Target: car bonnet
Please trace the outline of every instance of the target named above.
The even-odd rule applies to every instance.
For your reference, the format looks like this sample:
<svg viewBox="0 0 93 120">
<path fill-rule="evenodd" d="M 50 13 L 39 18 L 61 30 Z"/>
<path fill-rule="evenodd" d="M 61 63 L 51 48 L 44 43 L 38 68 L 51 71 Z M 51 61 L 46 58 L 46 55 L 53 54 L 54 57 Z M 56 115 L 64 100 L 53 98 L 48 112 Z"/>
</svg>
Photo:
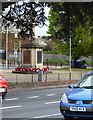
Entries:
<svg viewBox="0 0 93 120">
<path fill-rule="evenodd" d="M 72 89 L 67 92 L 66 93 L 68 99 L 75 100 L 93 100 L 93 89 L 77 88 L 73 88 L 75 89 Z"/>
</svg>

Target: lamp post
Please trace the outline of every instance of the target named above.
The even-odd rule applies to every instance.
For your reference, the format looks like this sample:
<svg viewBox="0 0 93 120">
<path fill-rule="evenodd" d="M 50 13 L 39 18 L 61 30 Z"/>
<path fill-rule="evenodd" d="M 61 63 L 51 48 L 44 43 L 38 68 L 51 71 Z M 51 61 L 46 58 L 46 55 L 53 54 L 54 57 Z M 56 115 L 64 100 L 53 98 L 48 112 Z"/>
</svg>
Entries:
<svg viewBox="0 0 93 120">
<path fill-rule="evenodd" d="M 8 69 L 8 28 L 7 26 L 6 35 L 6 69 Z"/>
<path fill-rule="evenodd" d="M 70 35 L 69 44 L 69 80 L 71 80 L 71 37 Z"/>
<path fill-rule="evenodd" d="M 17 67 L 18 57 L 17 47 L 17 43 L 15 39 L 14 44 L 14 55 L 15 67 Z M 17 34 L 18 35 L 17 31 L 16 30 L 14 38 L 17 39 L 18 38 Z"/>
<path fill-rule="evenodd" d="M 71 10 L 70 12 L 71 7 L 69 3 L 69 17 L 68 15 L 69 19 L 69 80 L 71 80 L 71 55 L 72 57 L 71 52 L 72 52 L 71 49 Z"/>
</svg>

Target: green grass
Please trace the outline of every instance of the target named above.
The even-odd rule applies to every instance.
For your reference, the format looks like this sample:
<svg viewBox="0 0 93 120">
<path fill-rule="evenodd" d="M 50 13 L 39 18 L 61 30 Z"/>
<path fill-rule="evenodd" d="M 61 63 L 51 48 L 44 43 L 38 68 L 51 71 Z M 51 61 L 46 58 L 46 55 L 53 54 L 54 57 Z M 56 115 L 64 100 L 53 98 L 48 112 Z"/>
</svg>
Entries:
<svg viewBox="0 0 93 120">
<path fill-rule="evenodd" d="M 80 68 L 71 68 L 71 71 L 74 72 L 78 71 L 81 72 L 87 72 L 91 70 L 91 68 L 82 69 Z M 62 68 L 58 69 L 52 69 L 54 70 L 65 71 L 69 71 L 69 68 Z"/>
</svg>

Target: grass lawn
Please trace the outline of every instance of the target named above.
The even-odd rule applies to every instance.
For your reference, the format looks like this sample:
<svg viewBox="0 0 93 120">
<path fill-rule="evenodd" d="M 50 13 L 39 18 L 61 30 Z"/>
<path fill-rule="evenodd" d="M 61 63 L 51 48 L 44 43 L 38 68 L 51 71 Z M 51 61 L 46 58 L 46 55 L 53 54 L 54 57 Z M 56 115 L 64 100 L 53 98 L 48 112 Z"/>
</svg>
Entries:
<svg viewBox="0 0 93 120">
<path fill-rule="evenodd" d="M 91 68 L 82 69 L 80 68 L 71 68 L 72 73 L 73 72 L 78 72 L 76 71 L 81 72 L 86 72 L 91 71 Z M 62 68 L 58 69 L 54 69 L 52 70 L 63 71 L 67 71 L 68 73 L 69 69 L 70 68 Z"/>
</svg>

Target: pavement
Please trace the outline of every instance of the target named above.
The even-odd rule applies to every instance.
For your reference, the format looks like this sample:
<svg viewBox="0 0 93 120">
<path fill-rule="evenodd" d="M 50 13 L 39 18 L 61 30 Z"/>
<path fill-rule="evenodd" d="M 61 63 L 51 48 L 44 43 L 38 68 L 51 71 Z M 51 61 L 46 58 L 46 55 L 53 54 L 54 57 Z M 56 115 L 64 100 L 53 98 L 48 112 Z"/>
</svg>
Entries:
<svg viewBox="0 0 93 120">
<path fill-rule="evenodd" d="M 9 88 L 8 91 L 9 93 L 23 91 L 27 91 L 32 90 L 30 91 L 34 90 L 32 91 L 37 90 L 49 89 L 58 88 L 67 88 L 67 85 L 58 85 L 54 86 L 45 86 L 33 87 L 21 88 L 16 87 L 18 88 Z"/>
<path fill-rule="evenodd" d="M 37 90 L 49 89 L 58 88 L 67 88 L 69 84 L 73 84 L 77 81 L 75 80 L 68 81 L 64 80 L 65 81 L 58 81 L 44 82 L 40 82 L 36 83 L 32 86 L 27 86 L 29 85 L 25 86 L 18 86 L 10 88 L 8 90 L 9 93 L 14 92 L 23 91 L 27 90 L 26 91 L 32 90 L 30 91 Z"/>
</svg>

